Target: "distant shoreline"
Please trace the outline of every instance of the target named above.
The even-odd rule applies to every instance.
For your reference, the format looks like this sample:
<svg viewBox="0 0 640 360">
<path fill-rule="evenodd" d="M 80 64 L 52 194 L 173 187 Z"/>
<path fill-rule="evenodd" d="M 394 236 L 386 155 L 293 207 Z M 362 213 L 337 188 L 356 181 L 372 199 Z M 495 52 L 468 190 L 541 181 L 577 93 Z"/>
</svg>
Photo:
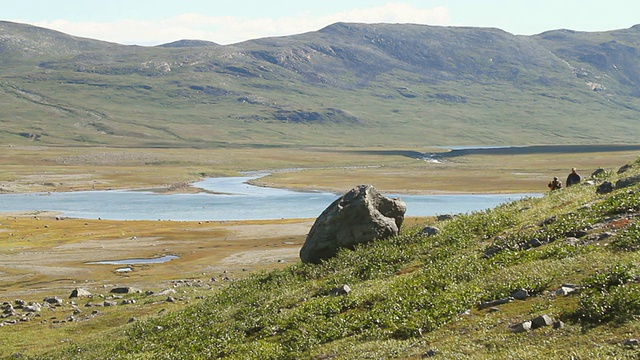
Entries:
<svg viewBox="0 0 640 360">
<path fill-rule="evenodd" d="M 457 157 L 467 155 L 515 155 L 538 154 L 569 153 L 583 153 L 606 152 L 629 151 L 640 150 L 640 145 L 534 145 L 530 146 L 478 147 L 472 147 L 459 149 L 454 147 L 451 151 L 446 152 L 430 153 L 429 156 L 436 159 Z"/>
</svg>

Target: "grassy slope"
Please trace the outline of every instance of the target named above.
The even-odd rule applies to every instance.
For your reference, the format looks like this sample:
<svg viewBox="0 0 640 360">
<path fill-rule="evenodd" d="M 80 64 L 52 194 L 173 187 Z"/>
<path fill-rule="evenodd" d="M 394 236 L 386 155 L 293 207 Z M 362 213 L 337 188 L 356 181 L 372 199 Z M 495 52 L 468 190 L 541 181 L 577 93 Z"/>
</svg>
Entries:
<svg viewBox="0 0 640 360">
<path fill-rule="evenodd" d="M 102 337 L 47 354 L 41 358 L 113 359 L 204 358 L 266 359 L 335 358 L 346 359 L 379 358 L 420 358 L 431 349 L 444 358 L 488 359 L 493 358 L 630 358 L 637 355 L 637 349 L 622 344 L 640 330 L 640 324 L 634 316 L 640 314 L 640 287 L 637 283 L 640 260 L 638 256 L 640 230 L 635 220 L 640 208 L 640 190 L 637 185 L 600 196 L 595 193 L 596 186 L 584 183 L 537 199 L 528 199 L 437 223 L 441 233 L 431 237 L 420 235 L 421 226 L 405 229 L 400 236 L 347 251 L 321 265 L 296 264 L 285 269 L 256 274 L 180 311 L 134 323 L 112 332 L 113 339 L 106 341 Z M 544 314 L 564 323 L 561 329 L 541 328 L 522 334 L 512 333 L 510 326 Z M 502 298 L 521 288 L 528 290 L 532 297 L 498 306 L 496 311 L 479 307 L 482 302 Z M 566 283 L 579 285 L 581 290 L 569 296 L 555 296 L 555 290 Z M 347 283 L 353 290 L 348 296 L 329 296 L 331 288 Z M 640 174 L 640 161 L 635 161 L 631 170 L 621 175 L 609 173 L 608 180 Z M 534 237 L 545 245 L 524 250 L 525 246 Z M 580 238 L 576 244 L 566 238 L 574 236 Z M 488 249 L 493 249 L 491 257 L 483 257 Z"/>
</svg>

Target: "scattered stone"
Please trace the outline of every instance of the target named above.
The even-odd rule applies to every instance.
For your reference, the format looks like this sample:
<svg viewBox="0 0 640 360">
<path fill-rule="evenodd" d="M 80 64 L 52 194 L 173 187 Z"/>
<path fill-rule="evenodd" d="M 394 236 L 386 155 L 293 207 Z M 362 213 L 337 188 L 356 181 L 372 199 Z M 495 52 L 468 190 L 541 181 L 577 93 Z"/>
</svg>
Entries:
<svg viewBox="0 0 640 360">
<path fill-rule="evenodd" d="M 431 226 L 427 226 L 421 230 L 420 233 L 421 235 L 430 236 L 434 236 L 438 234 L 440 230 L 436 227 Z"/>
<path fill-rule="evenodd" d="M 171 288 L 167 289 L 166 289 L 160 292 L 155 294 L 154 296 L 168 296 L 172 294 L 176 294 L 178 292 L 174 289 Z"/>
<path fill-rule="evenodd" d="M 598 168 L 598 169 L 594 171 L 591 175 L 592 178 L 596 178 L 602 176 L 606 174 L 606 170 L 602 168 Z"/>
<path fill-rule="evenodd" d="M 636 175 L 634 176 L 623 178 L 621 179 L 616 182 L 615 187 L 617 189 L 619 189 L 632 186 L 639 183 L 640 181 L 640 175 Z"/>
<path fill-rule="evenodd" d="M 34 304 L 27 305 L 22 307 L 22 310 L 26 312 L 30 312 L 32 313 L 39 312 L 41 311 L 41 307 L 40 304 L 36 303 L 32 303 Z"/>
<path fill-rule="evenodd" d="M 499 312 L 501 310 L 497 307 L 490 307 L 488 310 L 489 313 Z"/>
<path fill-rule="evenodd" d="M 116 287 L 110 291 L 110 293 L 123 294 L 142 293 L 142 290 L 138 289 L 134 287 Z"/>
<path fill-rule="evenodd" d="M 349 294 L 351 291 L 351 289 L 347 284 L 331 289 L 329 293 L 330 296 L 341 296 Z"/>
<path fill-rule="evenodd" d="M 541 246 L 544 244 L 537 238 L 531 238 L 526 244 L 527 247 L 530 248 L 536 248 Z"/>
<path fill-rule="evenodd" d="M 132 323 L 138 320 L 136 319 L 138 318 L 133 317 L 131 318 L 126 322 L 128 323 Z"/>
<path fill-rule="evenodd" d="M 422 355 L 422 358 L 426 358 L 433 357 L 437 355 L 437 351 L 432 349 L 430 350 L 429 350 Z"/>
<path fill-rule="evenodd" d="M 479 306 L 480 309 L 483 309 L 512 302 L 515 299 L 512 297 L 507 297 L 505 298 L 499 299 L 481 303 Z"/>
<path fill-rule="evenodd" d="M 103 302 L 103 306 L 106 307 L 117 306 L 117 302 L 116 301 L 106 300 Z"/>
<path fill-rule="evenodd" d="M 638 339 L 632 338 L 630 339 L 625 340 L 624 345 L 627 346 L 634 346 L 634 347 L 639 345 L 640 341 Z"/>
<path fill-rule="evenodd" d="M 449 220 L 454 218 L 454 215 L 448 214 L 444 214 L 442 215 L 438 215 L 437 218 L 438 221 L 442 221 Z"/>
<path fill-rule="evenodd" d="M 303 262 L 317 264 L 326 259 L 334 257 L 340 248 L 353 249 L 356 245 L 367 243 L 376 240 L 384 239 L 397 235 L 403 222 L 406 209 L 405 203 L 399 199 L 392 199 L 382 196 L 372 185 L 359 185 L 351 190 L 328 206 L 316 220 L 311 229 L 300 252 L 300 257 Z"/>
<path fill-rule="evenodd" d="M 564 322 L 560 321 L 556 321 L 555 323 L 554 321 L 553 328 L 554 330 L 561 329 L 564 327 Z"/>
<path fill-rule="evenodd" d="M 612 183 L 608 181 L 606 181 L 600 185 L 596 190 L 596 193 L 599 194 L 604 194 L 611 193 L 614 189 L 614 187 Z"/>
<path fill-rule="evenodd" d="M 618 169 L 617 174 L 621 174 L 627 171 L 633 167 L 629 164 L 626 164 L 624 165 Z"/>
<path fill-rule="evenodd" d="M 59 306 L 63 304 L 63 300 L 57 297 L 47 297 L 42 300 L 46 303 Z"/>
<path fill-rule="evenodd" d="M 176 299 L 170 296 L 168 297 L 167 297 L 165 301 L 168 302 L 172 303 L 176 301 Z"/>
<path fill-rule="evenodd" d="M 532 327 L 532 322 L 530 321 L 527 321 L 523 322 L 511 327 L 511 331 L 515 333 L 521 333 L 530 331 Z"/>
<path fill-rule="evenodd" d="M 576 291 L 577 289 L 578 288 L 574 285 L 568 284 L 563 284 L 560 288 L 556 290 L 555 294 L 559 296 L 566 296 Z"/>
<path fill-rule="evenodd" d="M 531 321 L 531 327 L 532 329 L 536 329 L 541 327 L 550 326 L 554 323 L 551 317 L 547 315 L 542 315 L 535 318 Z"/>
<path fill-rule="evenodd" d="M 528 291 L 525 289 L 519 289 L 517 290 L 511 294 L 511 297 L 518 300 L 526 300 L 530 296 Z"/>
<path fill-rule="evenodd" d="M 158 332 L 164 329 L 163 328 L 163 327 L 158 325 L 156 326 L 154 326 L 152 330 L 154 332 Z"/>
</svg>

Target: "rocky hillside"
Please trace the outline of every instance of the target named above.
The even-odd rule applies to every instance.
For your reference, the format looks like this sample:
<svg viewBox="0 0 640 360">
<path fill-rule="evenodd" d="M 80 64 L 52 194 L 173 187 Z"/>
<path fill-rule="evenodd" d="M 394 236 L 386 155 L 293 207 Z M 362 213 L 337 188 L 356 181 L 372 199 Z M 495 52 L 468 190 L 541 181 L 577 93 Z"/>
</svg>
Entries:
<svg viewBox="0 0 640 360">
<path fill-rule="evenodd" d="M 208 41 L 184 40 L 155 47 L 126 46 L 70 36 L 54 31 L 21 24 L 0 22 L 0 91 L 3 95 L 0 135 L 4 143 L 81 144 L 155 146 L 304 145 L 396 146 L 399 141 L 408 146 L 474 144 L 635 143 L 640 105 L 640 69 L 638 51 L 640 44 L 640 27 L 600 33 L 586 33 L 558 30 L 534 36 L 515 36 L 499 29 L 377 24 L 373 25 L 338 23 L 315 32 L 292 36 L 260 39 L 224 46 Z"/>
<path fill-rule="evenodd" d="M 182 310 L 149 316 L 86 342 L 62 344 L 60 348 L 31 358 L 68 358 L 72 359 L 135 358 L 197 359 L 206 358 L 245 359 L 418 359 L 422 358 L 473 359 L 543 358 L 548 359 L 629 359 L 637 357 L 640 307 L 640 228 L 637 222 L 640 211 L 640 160 L 613 170 L 603 170 L 566 189 L 550 192 L 540 198 L 528 198 L 476 213 L 445 216 L 411 229 L 403 229 L 399 235 L 339 251 L 336 256 L 316 264 L 298 263 L 284 269 L 254 274 L 245 279 L 232 282 L 217 292 L 198 299 Z M 123 300 L 145 303 L 152 301 L 138 293 Z"/>
</svg>

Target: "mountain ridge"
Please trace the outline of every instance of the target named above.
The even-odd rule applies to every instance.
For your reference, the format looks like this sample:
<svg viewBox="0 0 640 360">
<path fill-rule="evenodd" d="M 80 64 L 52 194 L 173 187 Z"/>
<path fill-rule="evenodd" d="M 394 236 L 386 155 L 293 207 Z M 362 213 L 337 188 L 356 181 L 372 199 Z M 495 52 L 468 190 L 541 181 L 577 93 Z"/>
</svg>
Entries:
<svg viewBox="0 0 640 360">
<path fill-rule="evenodd" d="M 217 146 L 222 143 L 239 145 L 318 146 L 388 146 L 401 141 L 409 145 L 604 143 L 634 143 L 633 133 L 640 129 L 640 61 L 640 24 L 628 29 L 591 33 L 556 29 L 531 36 L 514 35 L 496 28 L 446 27 L 409 24 L 374 24 L 336 23 L 319 30 L 296 35 L 256 39 L 226 46 L 202 40 L 183 40 L 152 47 L 123 45 L 76 37 L 29 25 L 0 22 L 0 56 L 3 60 L 0 89 L 9 99 L 1 106 L 6 118 L 0 121 L 0 137 L 9 144 L 33 140 L 56 145 Z M 75 109 L 70 111 L 51 113 L 52 109 Z M 603 129 L 603 122 L 612 124 Z"/>
</svg>

